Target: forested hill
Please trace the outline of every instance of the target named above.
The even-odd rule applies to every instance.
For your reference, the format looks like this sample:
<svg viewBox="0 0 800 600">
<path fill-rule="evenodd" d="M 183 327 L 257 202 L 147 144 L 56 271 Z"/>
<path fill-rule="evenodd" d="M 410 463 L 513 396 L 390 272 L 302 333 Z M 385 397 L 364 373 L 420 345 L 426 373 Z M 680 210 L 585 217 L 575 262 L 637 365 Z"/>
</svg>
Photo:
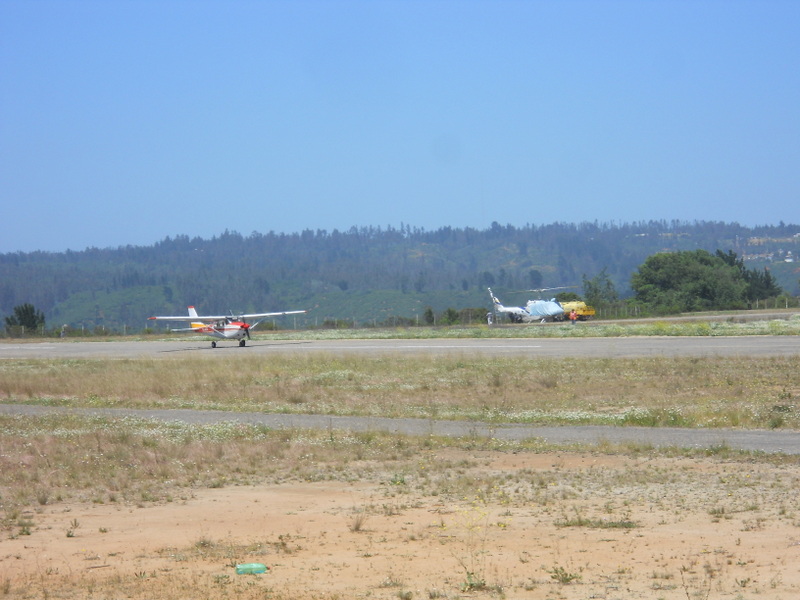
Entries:
<svg viewBox="0 0 800 600">
<path fill-rule="evenodd" d="M 306 231 L 294 234 L 225 232 L 209 240 L 178 235 L 146 247 L 130 246 L 59 253 L 36 252 L 0 254 L 0 316 L 10 315 L 15 306 L 28 302 L 45 313 L 48 327 L 61 326 L 140 330 L 147 325 L 146 317 L 156 314 L 185 314 L 187 304 L 196 305 L 201 313 L 249 312 L 311 309 L 300 324 L 320 324 L 329 318 L 379 323 L 396 316 L 416 318 L 429 306 L 435 309 L 489 306 L 486 287 L 491 285 L 508 304 L 523 302 L 530 294 L 512 296 L 512 290 L 573 285 L 580 294 L 583 277 L 592 278 L 605 269 L 621 296 L 628 296 L 630 275 L 654 252 L 681 250 L 733 251 L 753 267 L 767 266 L 787 293 L 798 295 L 798 262 L 788 262 L 800 252 L 800 226 L 783 224 L 753 228 L 719 222 L 655 222 L 624 224 L 585 223 L 513 226 L 494 223 L 486 230 L 449 228 L 427 231 L 406 226 L 354 228 L 346 232 Z"/>
</svg>

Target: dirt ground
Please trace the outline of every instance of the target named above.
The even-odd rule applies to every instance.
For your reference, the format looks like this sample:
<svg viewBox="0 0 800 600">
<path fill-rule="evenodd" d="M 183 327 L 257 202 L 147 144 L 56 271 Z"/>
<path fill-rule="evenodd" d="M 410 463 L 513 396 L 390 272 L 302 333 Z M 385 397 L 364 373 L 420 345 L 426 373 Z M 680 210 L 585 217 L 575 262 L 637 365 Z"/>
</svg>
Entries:
<svg viewBox="0 0 800 600">
<path fill-rule="evenodd" d="M 25 526 L 0 540 L 0 598 L 198 598 L 391 599 L 458 598 L 670 599 L 719 598 L 785 600 L 800 597 L 800 472 L 796 466 L 689 458 L 638 458 L 592 454 L 476 453 L 450 451 L 439 457 L 461 464 L 451 476 L 473 482 L 473 488 L 459 496 L 419 491 L 407 477 L 377 483 L 328 481 L 194 490 L 164 505 L 48 504 L 24 514 Z M 270 568 L 262 575 L 236 575 L 236 563 L 261 562 Z"/>
</svg>

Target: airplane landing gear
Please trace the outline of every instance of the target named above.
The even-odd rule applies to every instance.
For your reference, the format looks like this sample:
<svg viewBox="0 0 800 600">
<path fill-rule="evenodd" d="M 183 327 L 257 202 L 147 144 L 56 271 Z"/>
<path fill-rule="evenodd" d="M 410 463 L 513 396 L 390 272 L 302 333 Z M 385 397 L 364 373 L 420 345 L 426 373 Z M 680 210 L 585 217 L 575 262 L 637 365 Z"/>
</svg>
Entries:
<svg viewBox="0 0 800 600">
<path fill-rule="evenodd" d="M 217 345 L 215 341 L 212 341 L 211 343 L 211 347 L 214 348 L 216 348 Z"/>
<path fill-rule="evenodd" d="M 239 342 L 239 347 L 244 347 L 246 345 L 246 341 L 243 339 L 242 338 Z"/>
</svg>

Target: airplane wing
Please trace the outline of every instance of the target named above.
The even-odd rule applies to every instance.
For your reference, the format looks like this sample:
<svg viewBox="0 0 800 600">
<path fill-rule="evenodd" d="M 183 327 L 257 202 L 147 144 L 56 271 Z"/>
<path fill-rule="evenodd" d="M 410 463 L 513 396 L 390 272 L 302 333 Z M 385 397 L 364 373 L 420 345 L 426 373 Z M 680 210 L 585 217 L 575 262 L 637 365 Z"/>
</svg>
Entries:
<svg viewBox="0 0 800 600">
<path fill-rule="evenodd" d="M 258 318 L 263 318 L 267 317 L 288 315 L 295 314 L 302 314 L 308 312 L 305 310 L 297 310 L 295 311 L 284 311 L 280 312 L 260 313 L 237 315 L 240 317 L 245 319 Z"/>
<path fill-rule="evenodd" d="M 199 322 L 212 322 L 222 320 L 230 317 L 228 316 L 154 316 L 147 319 L 150 320 L 169 320 L 176 321 Z"/>
<path fill-rule="evenodd" d="M 149 317 L 148 320 L 167 320 L 193 322 L 213 322 L 231 319 L 246 319 L 261 318 L 306 313 L 306 310 L 299 310 L 295 311 L 287 311 L 263 313 L 259 313 L 236 315 L 224 315 L 210 316 L 204 315 L 188 316 L 184 315 L 178 316 L 157 316 Z"/>
</svg>

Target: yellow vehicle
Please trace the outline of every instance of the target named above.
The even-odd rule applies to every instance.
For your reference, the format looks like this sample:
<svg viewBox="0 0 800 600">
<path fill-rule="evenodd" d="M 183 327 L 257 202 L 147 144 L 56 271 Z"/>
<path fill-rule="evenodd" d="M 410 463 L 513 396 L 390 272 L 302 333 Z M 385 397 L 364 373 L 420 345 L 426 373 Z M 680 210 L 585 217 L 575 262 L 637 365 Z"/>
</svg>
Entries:
<svg viewBox="0 0 800 600">
<path fill-rule="evenodd" d="M 568 319 L 572 310 L 575 310 L 578 320 L 584 321 L 596 315 L 595 309 L 582 301 L 570 301 L 560 303 L 564 310 L 564 319 Z"/>
</svg>

